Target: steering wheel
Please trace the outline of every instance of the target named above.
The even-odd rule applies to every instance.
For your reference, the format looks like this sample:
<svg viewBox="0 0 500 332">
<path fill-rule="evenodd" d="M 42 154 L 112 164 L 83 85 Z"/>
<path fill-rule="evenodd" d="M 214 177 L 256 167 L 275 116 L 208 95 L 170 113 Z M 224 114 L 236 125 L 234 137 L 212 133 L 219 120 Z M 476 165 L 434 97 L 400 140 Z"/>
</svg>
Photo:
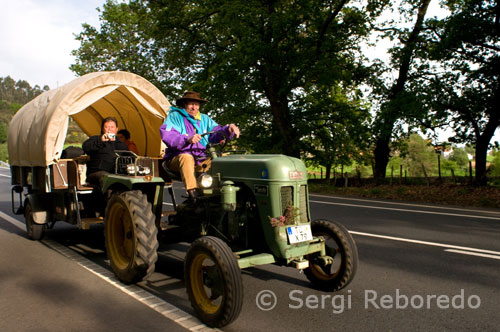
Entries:
<svg viewBox="0 0 500 332">
<path fill-rule="evenodd" d="M 203 138 L 208 135 L 219 133 L 223 135 L 224 137 L 225 138 L 217 143 L 212 143 L 208 142 L 205 148 L 201 149 L 200 148 L 196 148 L 194 143 L 191 144 L 190 149 L 191 154 L 194 158 L 196 162 L 197 161 L 201 158 L 192 153 L 196 150 L 202 150 L 203 154 L 207 157 L 211 158 L 212 157 L 210 153 L 210 148 L 217 146 L 218 146 L 217 156 L 218 155 L 219 157 L 222 153 L 229 140 L 229 138 L 226 133 L 222 130 L 217 130 L 219 131 L 210 131 L 199 135 Z"/>
<path fill-rule="evenodd" d="M 209 150 L 211 147 L 218 146 L 219 151 L 221 154 L 227 144 L 228 140 L 229 142 L 229 138 L 226 133 L 226 132 L 222 130 L 217 130 L 219 131 L 212 131 L 205 133 L 201 135 L 202 137 L 207 135 L 219 133 L 224 137 L 222 140 L 217 143 L 212 143 L 208 142 L 206 148 L 206 150 Z"/>
</svg>

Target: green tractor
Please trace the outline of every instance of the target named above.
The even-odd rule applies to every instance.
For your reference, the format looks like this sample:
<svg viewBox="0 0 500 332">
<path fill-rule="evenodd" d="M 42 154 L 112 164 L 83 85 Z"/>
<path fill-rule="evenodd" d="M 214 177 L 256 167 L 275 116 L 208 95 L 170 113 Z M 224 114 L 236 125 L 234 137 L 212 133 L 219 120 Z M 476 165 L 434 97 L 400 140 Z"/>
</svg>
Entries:
<svg viewBox="0 0 500 332">
<path fill-rule="evenodd" d="M 187 200 L 180 204 L 176 203 L 175 197 L 171 191 L 174 210 L 166 212 L 167 220 L 161 222 L 160 241 L 171 242 L 187 241 L 192 243 L 186 255 L 184 276 L 190 301 L 197 315 L 208 325 L 219 327 L 229 324 L 237 317 L 241 309 L 243 293 L 240 269 L 267 264 L 275 264 L 303 270 L 306 276 L 316 288 L 326 291 L 337 291 L 349 284 L 355 276 L 358 258 L 357 250 L 354 240 L 343 226 L 333 221 L 310 219 L 307 172 L 303 162 L 298 159 L 282 155 L 223 154 L 223 146 L 207 146 L 207 156 L 212 157 L 211 168 L 198 176 L 200 194 L 196 200 Z M 177 176 L 167 170 L 166 185 L 171 188 L 171 178 Z"/>
<path fill-rule="evenodd" d="M 87 74 L 60 88 L 46 92 L 22 108 L 11 123 L 8 136 L 12 178 L 12 210 L 25 216 L 28 238 L 39 240 L 56 221 L 65 221 L 84 230 L 97 223 L 104 223 L 106 249 L 114 274 L 124 283 L 133 283 L 148 278 L 156 266 L 158 243 L 191 242 L 185 261 L 184 275 L 188 296 L 197 316 L 209 326 L 222 327 L 234 321 L 240 313 L 243 301 L 241 269 L 267 264 L 287 266 L 302 270 L 315 288 L 330 292 L 340 290 L 351 282 L 356 272 L 358 257 L 355 241 L 342 225 L 326 220 L 311 221 L 306 168 L 300 160 L 282 155 L 255 155 L 224 152 L 224 144 L 207 147 L 207 156 L 212 159 L 211 169 L 199 176 L 199 195 L 197 199 L 177 202 L 173 188 L 176 175 L 161 166 L 159 129 L 170 105 L 164 96 L 148 82 L 134 74 L 122 72 L 104 72 Z M 120 128 L 128 128 L 142 156 L 127 152 L 117 152 L 116 174 L 107 175 L 100 193 L 85 182 L 85 156 L 61 158 L 69 116 L 88 136 L 98 134 L 101 120 L 107 116 L 116 116 Z M 171 211 L 163 211 L 164 189 L 168 190 L 173 206 Z"/>
</svg>

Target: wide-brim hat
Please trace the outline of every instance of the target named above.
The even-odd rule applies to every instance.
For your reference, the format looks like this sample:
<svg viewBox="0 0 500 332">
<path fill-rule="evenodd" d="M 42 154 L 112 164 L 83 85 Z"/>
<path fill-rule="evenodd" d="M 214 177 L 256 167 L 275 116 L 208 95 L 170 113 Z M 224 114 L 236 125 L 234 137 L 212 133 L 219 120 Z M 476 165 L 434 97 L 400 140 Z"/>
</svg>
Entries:
<svg viewBox="0 0 500 332">
<path fill-rule="evenodd" d="M 192 91 L 186 91 L 183 96 L 183 97 L 176 100 L 176 104 L 179 106 L 183 106 L 186 101 L 190 100 L 199 102 L 201 105 L 209 101 L 201 98 L 200 99 L 200 94 L 196 92 Z"/>
</svg>

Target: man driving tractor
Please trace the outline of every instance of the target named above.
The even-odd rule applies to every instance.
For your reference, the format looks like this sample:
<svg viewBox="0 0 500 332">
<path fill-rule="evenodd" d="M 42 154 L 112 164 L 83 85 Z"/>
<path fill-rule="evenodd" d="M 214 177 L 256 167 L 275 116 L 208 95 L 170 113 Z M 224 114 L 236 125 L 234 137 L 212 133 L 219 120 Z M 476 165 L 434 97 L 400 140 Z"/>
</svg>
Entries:
<svg viewBox="0 0 500 332">
<path fill-rule="evenodd" d="M 165 151 L 164 164 L 170 171 L 179 172 L 184 183 L 189 199 L 195 200 L 197 196 L 197 184 L 195 176 L 195 172 L 202 172 L 210 169 L 211 159 L 206 156 L 205 151 L 208 143 L 218 143 L 226 138 L 231 139 L 240 135 L 240 130 L 235 124 L 231 124 L 223 126 L 219 125 L 207 115 L 200 113 L 200 106 L 208 101 L 201 98 L 199 93 L 192 91 L 186 91 L 182 98 L 177 99 L 176 103 L 179 108 L 172 106 L 168 115 L 160 129 L 161 138 L 167 147 Z M 212 134 L 202 135 L 212 131 Z"/>
</svg>

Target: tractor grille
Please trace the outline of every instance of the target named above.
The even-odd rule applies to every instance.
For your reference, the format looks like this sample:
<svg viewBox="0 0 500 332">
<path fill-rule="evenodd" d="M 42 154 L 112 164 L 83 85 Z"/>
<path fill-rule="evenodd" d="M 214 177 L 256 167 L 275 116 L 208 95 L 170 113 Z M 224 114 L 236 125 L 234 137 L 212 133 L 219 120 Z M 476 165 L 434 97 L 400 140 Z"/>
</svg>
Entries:
<svg viewBox="0 0 500 332">
<path fill-rule="evenodd" d="M 300 207 L 299 205 L 300 213 L 300 220 L 303 224 L 304 223 L 308 222 L 308 213 L 307 206 L 308 208 L 307 199 L 307 186 L 305 185 L 301 185 L 300 188 L 299 196 L 300 203 L 299 201 Z"/>
<path fill-rule="evenodd" d="M 291 186 L 287 186 L 285 187 L 281 187 L 281 207 L 282 215 L 285 215 L 285 212 L 288 206 L 294 206 L 293 203 L 293 187 Z"/>
<path fill-rule="evenodd" d="M 298 211 L 301 223 L 305 223 L 309 221 L 308 218 L 308 212 L 307 189 L 307 185 L 301 185 L 299 188 L 299 198 L 298 207 L 299 211 Z M 295 206 L 293 197 L 293 188 L 295 187 L 290 186 L 281 187 L 281 207 L 282 215 L 285 215 L 287 207 L 291 206 Z"/>
</svg>

